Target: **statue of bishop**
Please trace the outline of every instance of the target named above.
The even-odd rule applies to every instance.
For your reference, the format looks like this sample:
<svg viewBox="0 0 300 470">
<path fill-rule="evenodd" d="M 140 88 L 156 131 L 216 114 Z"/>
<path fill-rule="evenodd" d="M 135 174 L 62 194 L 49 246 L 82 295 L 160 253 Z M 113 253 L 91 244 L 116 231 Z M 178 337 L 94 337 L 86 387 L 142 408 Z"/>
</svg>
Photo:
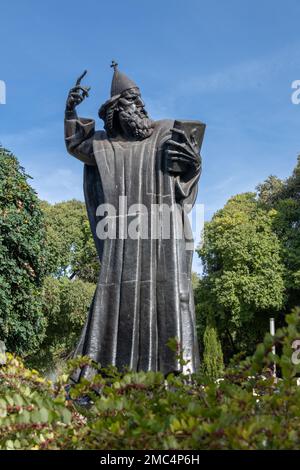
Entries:
<svg viewBox="0 0 300 470">
<path fill-rule="evenodd" d="M 120 370 L 175 372 L 195 373 L 199 365 L 199 355 L 196 328 L 194 302 L 191 280 L 191 267 L 193 251 L 192 236 L 188 216 L 197 196 L 197 186 L 201 171 L 201 158 L 199 154 L 206 125 L 198 121 L 151 120 L 146 111 L 139 87 L 118 69 L 118 64 L 112 62 L 114 71 L 111 88 L 111 97 L 100 107 L 99 116 L 104 122 L 104 130 L 95 130 L 95 120 L 77 116 L 76 107 L 88 96 L 89 88 L 81 85 L 81 81 L 86 72 L 80 77 L 68 95 L 65 114 L 65 140 L 67 149 L 70 154 L 84 163 L 84 195 L 91 228 L 101 264 L 101 268 L 97 286 L 87 319 L 74 354 L 90 356 L 100 367 L 115 366 Z M 87 365 L 72 378 L 77 381 L 82 377 L 90 378 L 96 371 Z M 176 338 L 178 348 L 175 352 L 168 344 L 170 338 Z M 133 226 L 137 230 L 126 230 Z"/>
</svg>

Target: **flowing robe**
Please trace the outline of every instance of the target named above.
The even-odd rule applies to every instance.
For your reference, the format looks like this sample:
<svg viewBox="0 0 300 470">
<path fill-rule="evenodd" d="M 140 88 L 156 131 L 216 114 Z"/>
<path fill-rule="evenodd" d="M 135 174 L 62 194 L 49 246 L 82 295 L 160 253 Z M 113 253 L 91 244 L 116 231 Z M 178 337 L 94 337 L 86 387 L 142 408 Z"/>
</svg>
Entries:
<svg viewBox="0 0 300 470">
<path fill-rule="evenodd" d="M 85 163 L 84 174 L 84 194 L 91 227 L 101 264 L 99 279 L 88 317 L 74 355 L 88 355 L 101 366 L 116 365 L 119 369 L 128 368 L 135 371 L 160 371 L 164 373 L 184 371 L 195 372 L 199 365 L 199 356 L 195 320 L 194 302 L 191 281 L 192 250 L 186 250 L 186 241 L 193 239 L 188 231 L 189 223 L 183 204 L 194 204 L 197 193 L 197 185 L 201 170 L 196 170 L 190 178 L 174 176 L 165 171 L 164 155 L 165 143 L 170 138 L 174 121 L 168 120 L 156 121 L 152 135 L 142 141 L 130 141 L 108 138 L 104 131 L 95 131 L 94 120 L 80 118 L 65 120 L 65 139 L 68 152 Z M 151 215 L 152 204 L 172 206 L 178 202 L 180 208 L 170 214 L 170 234 L 168 238 L 161 234 L 151 237 L 153 219 Z M 96 216 L 96 208 L 103 203 L 110 204 L 116 209 L 115 214 L 109 217 L 118 237 L 101 240 L 96 235 L 96 226 L 103 218 Z M 128 223 L 138 220 L 148 229 L 148 237 L 125 238 L 118 235 L 126 218 Z M 182 356 L 170 349 L 166 344 L 170 338 L 177 338 Z M 129 213 L 128 209 L 133 204 L 141 204 L 148 210 L 148 219 L 144 218 L 144 210 L 138 209 Z M 88 377 L 93 373 L 86 366 L 76 378 Z M 180 228 L 184 227 L 184 238 L 176 236 Z M 128 199 L 124 207 L 124 195 Z M 164 222 L 159 219 L 158 226 Z"/>
</svg>

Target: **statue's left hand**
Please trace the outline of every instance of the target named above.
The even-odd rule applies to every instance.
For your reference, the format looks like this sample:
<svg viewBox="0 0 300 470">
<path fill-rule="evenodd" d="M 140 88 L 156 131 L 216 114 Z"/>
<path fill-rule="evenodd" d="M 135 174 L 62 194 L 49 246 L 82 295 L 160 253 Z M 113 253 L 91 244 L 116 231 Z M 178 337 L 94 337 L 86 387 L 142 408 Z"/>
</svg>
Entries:
<svg viewBox="0 0 300 470">
<path fill-rule="evenodd" d="M 188 136 L 187 136 L 185 131 L 181 129 L 173 128 L 171 132 L 175 132 L 180 135 L 182 142 L 178 142 L 171 138 L 171 139 L 167 141 L 166 156 L 166 167 L 168 171 L 172 173 L 183 174 L 193 170 L 198 171 L 201 165 L 201 158 L 198 150 L 195 144 L 193 144 Z"/>
</svg>

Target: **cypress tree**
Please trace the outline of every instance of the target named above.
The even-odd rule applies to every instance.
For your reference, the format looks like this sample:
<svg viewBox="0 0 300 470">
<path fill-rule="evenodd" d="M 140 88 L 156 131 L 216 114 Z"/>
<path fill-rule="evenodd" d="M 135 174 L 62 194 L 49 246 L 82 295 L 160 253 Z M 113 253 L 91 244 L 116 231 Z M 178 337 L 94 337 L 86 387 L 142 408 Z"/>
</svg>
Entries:
<svg viewBox="0 0 300 470">
<path fill-rule="evenodd" d="M 204 348 L 203 363 L 204 371 L 210 378 L 214 380 L 221 377 L 223 373 L 224 369 L 223 355 L 220 341 L 219 341 L 216 329 L 209 323 L 208 323 L 205 330 L 203 339 L 204 344 Z"/>
</svg>

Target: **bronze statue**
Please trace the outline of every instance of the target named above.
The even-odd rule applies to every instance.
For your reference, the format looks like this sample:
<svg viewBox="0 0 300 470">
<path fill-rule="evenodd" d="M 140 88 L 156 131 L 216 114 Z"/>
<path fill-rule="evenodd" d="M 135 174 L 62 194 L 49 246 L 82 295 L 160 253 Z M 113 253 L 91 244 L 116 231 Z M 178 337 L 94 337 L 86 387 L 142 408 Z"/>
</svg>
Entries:
<svg viewBox="0 0 300 470">
<path fill-rule="evenodd" d="M 204 133 L 205 125 L 197 121 L 151 120 L 146 111 L 138 86 L 118 69 L 118 65 L 113 61 L 112 66 L 114 70 L 110 99 L 100 107 L 99 116 L 104 122 L 104 130 L 95 131 L 95 120 L 78 117 L 75 108 L 88 96 L 89 88 L 81 85 L 85 71 L 68 94 L 65 115 L 65 140 L 68 152 L 84 163 L 84 190 L 86 205 L 91 227 L 101 264 L 99 280 L 86 323 L 74 355 L 88 355 L 102 367 L 114 365 L 121 369 L 128 368 L 135 371 L 160 371 L 164 373 L 185 371 L 194 373 L 200 364 L 196 332 L 193 293 L 191 283 L 192 250 L 186 246 L 192 239 L 187 213 L 195 202 L 201 169 L 201 158 L 199 153 Z M 153 219 L 153 207 L 176 207 L 176 211 L 169 211 L 169 235 L 164 237 L 161 232 L 166 219 L 160 208 Z M 124 236 L 124 226 L 134 222 L 143 226 L 143 235 L 133 236 Z M 167 345 L 169 338 L 177 338 L 184 362 Z M 73 380 L 90 376 L 95 371 L 86 367 Z M 106 236 L 100 236 L 98 226 L 103 228 L 106 223 L 108 228 Z M 115 209 L 112 215 L 100 208 L 106 205 Z M 153 235 L 154 219 L 157 226 Z"/>
</svg>

